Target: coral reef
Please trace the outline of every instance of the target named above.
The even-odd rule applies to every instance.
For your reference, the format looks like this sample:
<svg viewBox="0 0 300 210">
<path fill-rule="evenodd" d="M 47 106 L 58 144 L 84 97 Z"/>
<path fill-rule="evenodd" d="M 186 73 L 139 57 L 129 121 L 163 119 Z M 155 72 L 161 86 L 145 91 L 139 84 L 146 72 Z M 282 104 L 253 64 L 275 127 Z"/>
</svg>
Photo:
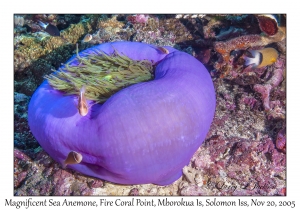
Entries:
<svg viewBox="0 0 300 210">
<path fill-rule="evenodd" d="M 277 21 L 265 22 L 263 26 L 259 15 L 193 14 L 167 15 L 143 14 L 95 15 L 91 14 L 85 15 L 58 15 L 23 15 L 16 15 L 14 33 L 14 65 L 15 69 L 14 122 L 14 195 L 129 195 L 133 196 L 154 195 L 258 195 L 286 195 L 286 144 L 286 83 L 285 79 L 286 69 L 286 44 L 285 23 L 286 15 L 275 15 Z M 30 132 L 27 120 L 27 106 L 34 91 L 42 82 L 44 76 L 50 74 L 52 69 L 56 69 L 76 52 L 76 42 L 80 51 L 100 43 L 122 41 L 135 41 L 153 44 L 160 46 L 171 46 L 192 55 L 205 64 L 214 82 L 217 100 L 216 112 L 212 125 L 204 143 L 195 153 L 189 163 L 183 170 L 183 176 L 169 186 L 159 186 L 151 184 L 135 185 L 119 185 L 99 179 L 79 174 L 70 169 L 64 169 L 43 150 Z M 238 57 L 238 52 L 246 50 L 259 50 L 270 46 L 279 52 L 279 57 L 274 64 L 261 68 L 245 67 Z M 56 25 L 61 33 L 61 37 L 53 37 L 45 33 L 38 24 L 38 20 Z M 81 42 L 88 33 L 93 37 L 89 42 Z M 273 28 L 277 25 L 278 29 Z"/>
</svg>

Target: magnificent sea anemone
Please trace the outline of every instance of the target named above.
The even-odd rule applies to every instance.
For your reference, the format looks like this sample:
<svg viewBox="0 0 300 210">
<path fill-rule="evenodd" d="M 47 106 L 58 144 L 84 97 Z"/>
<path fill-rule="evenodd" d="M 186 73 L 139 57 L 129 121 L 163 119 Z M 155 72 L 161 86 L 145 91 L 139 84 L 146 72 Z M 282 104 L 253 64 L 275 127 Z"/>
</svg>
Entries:
<svg viewBox="0 0 300 210">
<path fill-rule="evenodd" d="M 216 102 L 213 84 L 209 74 L 205 67 L 196 59 L 190 55 L 170 47 L 159 47 L 147 44 L 134 42 L 115 42 L 98 45 L 81 52 L 70 59 L 60 70 L 49 76 L 35 92 L 29 104 L 28 119 L 31 131 L 44 150 L 56 161 L 74 170 L 87 175 L 122 184 L 139 184 L 152 183 L 160 185 L 167 185 L 177 180 L 182 174 L 182 168 L 189 163 L 191 157 L 203 142 L 210 127 L 214 115 Z M 126 69 L 119 67 L 124 61 L 116 68 L 117 62 L 123 56 L 130 63 L 139 63 L 149 67 L 150 76 L 141 81 L 136 81 L 130 77 L 130 72 L 124 73 Z M 89 111 L 86 116 L 80 115 L 76 105 L 81 84 L 86 86 Z M 114 73 L 109 66 L 106 70 L 90 67 L 94 60 L 89 58 L 90 55 L 106 57 L 111 60 L 112 68 L 117 69 Z M 94 78 L 97 76 L 84 76 L 79 73 L 87 70 L 91 73 L 100 70 L 108 75 L 101 75 L 102 80 Z M 116 71 L 122 75 L 122 79 L 118 79 Z M 101 84 L 108 85 L 106 89 L 100 86 Z M 137 70 L 131 69 L 132 73 Z M 127 80 L 132 80 L 128 84 Z"/>
</svg>

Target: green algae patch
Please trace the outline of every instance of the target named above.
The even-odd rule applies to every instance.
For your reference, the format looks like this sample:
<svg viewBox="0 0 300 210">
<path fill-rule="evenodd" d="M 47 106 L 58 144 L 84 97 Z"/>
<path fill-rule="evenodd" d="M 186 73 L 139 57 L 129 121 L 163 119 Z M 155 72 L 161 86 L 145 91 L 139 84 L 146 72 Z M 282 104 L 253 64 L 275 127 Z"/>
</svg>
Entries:
<svg viewBox="0 0 300 210">
<path fill-rule="evenodd" d="M 55 89 L 62 91 L 67 95 L 71 95 L 73 94 L 78 95 L 83 85 L 86 88 L 85 97 L 98 103 L 103 103 L 112 95 L 118 91 L 133 84 L 139 83 L 153 79 L 153 67 L 151 62 L 147 60 L 143 60 L 139 61 L 133 60 L 126 56 L 119 53 L 115 50 L 113 54 L 109 55 L 101 51 L 95 50 L 95 54 L 85 54 L 81 57 L 79 56 L 77 47 L 77 57 L 70 61 L 57 71 L 49 75 L 45 76 L 51 86 Z M 72 65 L 72 64 L 76 58 L 79 63 Z"/>
</svg>

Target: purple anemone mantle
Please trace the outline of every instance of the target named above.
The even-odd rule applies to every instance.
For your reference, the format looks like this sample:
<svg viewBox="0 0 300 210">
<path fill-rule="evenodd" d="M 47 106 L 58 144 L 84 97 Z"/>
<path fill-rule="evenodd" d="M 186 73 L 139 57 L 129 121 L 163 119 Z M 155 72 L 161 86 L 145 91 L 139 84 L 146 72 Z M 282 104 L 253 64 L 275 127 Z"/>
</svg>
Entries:
<svg viewBox="0 0 300 210">
<path fill-rule="evenodd" d="M 94 53 L 94 49 L 101 50 L 108 54 L 112 54 L 114 49 L 134 60 L 146 59 L 157 65 L 155 72 L 155 80 L 139 83 L 120 90 L 109 98 L 105 103 L 92 106 L 87 116 L 82 117 L 74 105 L 75 95 L 67 96 L 61 92 L 54 89 L 45 80 L 35 92 L 29 104 L 28 119 L 31 131 L 44 150 L 55 160 L 62 163 L 70 151 L 76 151 L 83 155 L 82 163 L 66 166 L 84 174 L 121 184 L 139 184 L 152 183 L 160 185 L 166 185 L 175 181 L 181 176 L 183 167 L 188 164 L 191 157 L 203 142 L 210 127 L 214 115 L 216 102 L 213 84 L 209 74 L 203 64 L 189 54 L 167 47 L 169 54 L 165 54 L 155 46 L 136 42 L 115 42 L 98 45 L 83 52 L 87 53 Z M 80 56 L 84 56 L 81 51 Z"/>
</svg>

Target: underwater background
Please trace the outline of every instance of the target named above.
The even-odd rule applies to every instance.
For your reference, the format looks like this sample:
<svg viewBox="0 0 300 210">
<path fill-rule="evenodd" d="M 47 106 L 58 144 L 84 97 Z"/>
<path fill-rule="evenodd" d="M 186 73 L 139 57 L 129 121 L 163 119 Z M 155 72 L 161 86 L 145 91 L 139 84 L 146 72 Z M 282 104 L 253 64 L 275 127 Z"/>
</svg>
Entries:
<svg viewBox="0 0 300 210">
<path fill-rule="evenodd" d="M 204 14 L 176 14 L 161 15 L 151 14 L 85 15 L 59 14 L 35 15 L 14 14 L 14 195 L 21 195 L 286 195 L 286 49 L 285 14 L 270 15 L 236 14 L 232 15 Z M 183 169 L 183 176 L 170 185 L 160 186 L 151 184 L 135 185 L 120 185 L 80 174 L 69 169 L 64 169 L 43 150 L 30 132 L 27 120 L 28 104 L 33 93 L 42 82 L 44 78 L 75 54 L 77 42 L 80 51 L 98 44 L 114 41 L 131 41 L 147 43 L 159 46 L 170 46 L 194 56 L 206 66 L 214 82 L 217 104 L 214 120 L 204 142 L 191 159 L 189 165 Z M 262 66 L 258 65 L 250 68 L 243 62 L 245 52 L 253 50 L 259 51 L 268 48 L 278 51 L 278 57 L 273 58 L 270 51 L 262 51 L 262 60 L 269 57 L 273 61 Z M 51 24 L 52 28 L 43 27 L 40 22 Z"/>
</svg>

